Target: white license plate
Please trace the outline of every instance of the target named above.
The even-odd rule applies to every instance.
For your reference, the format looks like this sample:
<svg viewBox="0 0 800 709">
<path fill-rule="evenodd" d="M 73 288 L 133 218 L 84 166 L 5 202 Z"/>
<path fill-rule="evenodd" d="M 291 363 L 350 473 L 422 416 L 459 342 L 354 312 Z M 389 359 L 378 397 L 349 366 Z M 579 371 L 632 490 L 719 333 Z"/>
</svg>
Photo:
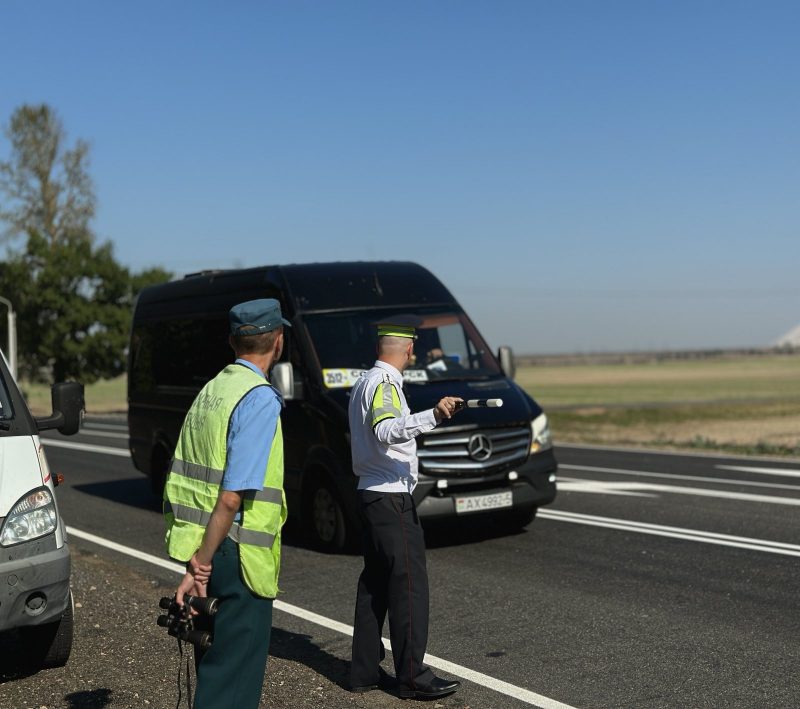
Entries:
<svg viewBox="0 0 800 709">
<path fill-rule="evenodd" d="M 493 494 L 465 497 L 455 497 L 456 511 L 459 514 L 509 507 L 513 505 L 512 491 L 507 491 Z"/>
</svg>

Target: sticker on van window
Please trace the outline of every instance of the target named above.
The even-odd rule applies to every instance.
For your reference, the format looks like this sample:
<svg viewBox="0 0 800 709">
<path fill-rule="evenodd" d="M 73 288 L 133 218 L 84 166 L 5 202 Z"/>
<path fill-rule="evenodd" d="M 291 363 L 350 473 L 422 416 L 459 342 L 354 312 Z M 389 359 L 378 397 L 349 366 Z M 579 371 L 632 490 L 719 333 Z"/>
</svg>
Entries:
<svg viewBox="0 0 800 709">
<path fill-rule="evenodd" d="M 415 383 L 428 382 L 428 374 L 426 370 L 422 369 L 409 369 L 404 371 L 403 376 L 403 380 L 410 382 Z"/>
<path fill-rule="evenodd" d="M 357 380 L 365 370 L 361 369 L 331 368 L 333 369 L 322 369 L 323 381 L 327 388 L 352 388 L 355 384 Z"/>
<path fill-rule="evenodd" d="M 366 370 L 360 369 L 334 368 L 322 369 L 323 381 L 327 388 L 352 388 L 358 379 Z M 428 373 L 424 370 L 406 370 L 403 374 L 404 380 L 413 383 L 420 383 L 428 381 Z"/>
</svg>

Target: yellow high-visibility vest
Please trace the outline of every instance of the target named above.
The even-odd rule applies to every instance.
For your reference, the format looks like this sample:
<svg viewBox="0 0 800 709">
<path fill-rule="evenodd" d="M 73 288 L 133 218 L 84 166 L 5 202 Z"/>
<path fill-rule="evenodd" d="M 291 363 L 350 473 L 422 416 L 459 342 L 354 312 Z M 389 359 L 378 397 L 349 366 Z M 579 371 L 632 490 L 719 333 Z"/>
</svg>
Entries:
<svg viewBox="0 0 800 709">
<path fill-rule="evenodd" d="M 232 363 L 205 385 L 193 403 L 184 421 L 164 491 L 164 514 L 167 522 L 166 545 L 169 556 L 181 561 L 188 561 L 200 546 L 205 530 L 218 497 L 226 464 L 228 427 L 232 415 L 239 402 L 255 387 L 269 385 L 264 378 L 245 365 Z M 281 545 L 281 529 L 287 517 L 287 509 L 283 485 L 283 445 L 281 423 L 279 417 L 273 438 L 262 489 L 245 493 L 239 522 L 233 524 L 228 536 L 239 544 L 242 577 L 248 587 L 257 595 L 274 599 L 278 592 Z"/>
</svg>

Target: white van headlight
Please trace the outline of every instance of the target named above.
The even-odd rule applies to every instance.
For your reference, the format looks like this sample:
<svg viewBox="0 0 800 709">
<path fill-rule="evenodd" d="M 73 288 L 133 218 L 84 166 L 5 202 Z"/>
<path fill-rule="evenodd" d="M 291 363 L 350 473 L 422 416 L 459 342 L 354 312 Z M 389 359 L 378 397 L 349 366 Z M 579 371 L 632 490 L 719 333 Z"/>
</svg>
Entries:
<svg viewBox="0 0 800 709">
<path fill-rule="evenodd" d="M 47 535 L 56 529 L 57 517 L 54 499 L 48 488 L 44 487 L 28 493 L 16 503 L 5 520 L 0 537 L 0 545 L 9 546 L 28 541 Z"/>
<path fill-rule="evenodd" d="M 530 450 L 531 454 L 539 453 L 552 447 L 552 442 L 548 419 L 546 415 L 543 413 L 531 421 L 532 441 Z"/>
</svg>

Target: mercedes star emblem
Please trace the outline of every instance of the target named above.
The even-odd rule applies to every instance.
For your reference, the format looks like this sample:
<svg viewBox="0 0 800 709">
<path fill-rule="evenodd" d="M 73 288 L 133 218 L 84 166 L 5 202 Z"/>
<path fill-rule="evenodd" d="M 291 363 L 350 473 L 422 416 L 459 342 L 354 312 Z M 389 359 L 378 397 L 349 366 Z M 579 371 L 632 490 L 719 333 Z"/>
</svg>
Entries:
<svg viewBox="0 0 800 709">
<path fill-rule="evenodd" d="M 478 433 L 471 436 L 468 443 L 468 451 L 469 457 L 476 461 L 485 461 L 492 455 L 492 444 L 489 438 L 486 435 Z"/>
</svg>

